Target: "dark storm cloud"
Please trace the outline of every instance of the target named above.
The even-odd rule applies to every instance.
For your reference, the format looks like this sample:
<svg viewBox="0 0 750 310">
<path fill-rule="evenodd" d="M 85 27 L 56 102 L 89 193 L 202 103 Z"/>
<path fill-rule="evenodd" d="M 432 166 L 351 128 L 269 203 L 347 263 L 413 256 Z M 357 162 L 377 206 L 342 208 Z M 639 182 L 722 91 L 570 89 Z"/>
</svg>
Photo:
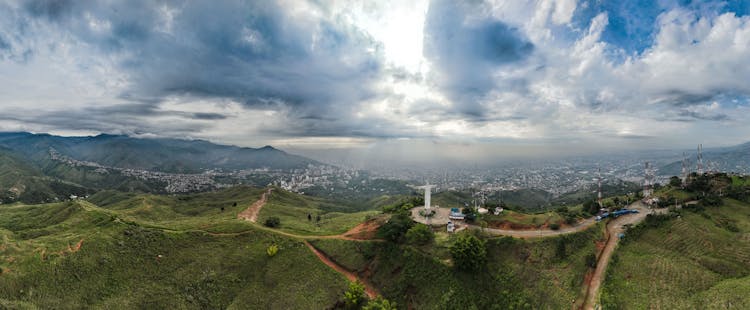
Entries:
<svg viewBox="0 0 750 310">
<path fill-rule="evenodd" d="M 271 1 L 132 1 L 109 4 L 91 3 L 80 5 L 67 1 L 34 1 L 25 6 L 33 17 L 50 20 L 80 39 L 96 47 L 100 52 L 120 56 L 119 69 L 128 74 L 131 86 L 119 97 L 124 98 L 148 98 L 151 102 L 172 95 L 212 98 L 229 98 L 250 106 L 267 105 L 271 102 L 290 107 L 293 115 L 327 118 L 349 112 L 357 102 L 375 96 L 370 84 L 379 76 L 382 68 L 379 48 L 372 39 L 355 28 L 334 18 L 314 18 L 289 14 L 291 10 Z M 92 24 L 106 25 L 105 30 L 97 29 Z"/>
<path fill-rule="evenodd" d="M 48 18 L 52 20 L 57 20 L 67 15 L 72 11 L 74 4 L 73 0 L 34 0 L 28 1 L 25 5 L 25 7 L 32 15 L 40 17 L 44 17 Z"/>
<path fill-rule="evenodd" d="M 159 133 L 165 136 L 189 136 L 211 126 L 205 120 L 223 119 L 227 116 L 211 113 L 190 113 L 178 111 L 161 111 L 152 106 L 140 105 L 122 105 L 112 107 L 73 109 L 63 111 L 43 112 L 33 115 L 26 113 L 15 113 L 11 112 L 0 114 L 0 120 L 9 120 L 31 125 L 40 125 L 46 128 L 64 128 L 68 130 L 73 130 L 134 135 Z M 169 116 L 178 119 L 170 121 L 162 121 L 154 117 Z"/>
<path fill-rule="evenodd" d="M 456 111 L 471 117 L 483 117 L 484 109 L 476 102 L 485 94 L 498 86 L 492 75 L 494 71 L 505 65 L 523 60 L 534 50 L 534 45 L 530 42 L 517 30 L 500 21 L 486 18 L 479 20 L 470 20 L 469 16 L 479 10 L 481 5 L 474 2 L 463 3 L 447 0 L 434 0 L 430 4 L 425 23 L 424 53 L 440 73 L 439 82 L 457 106 Z M 524 81 L 514 81 L 509 85 L 514 88 L 513 84 L 524 85 Z"/>
</svg>

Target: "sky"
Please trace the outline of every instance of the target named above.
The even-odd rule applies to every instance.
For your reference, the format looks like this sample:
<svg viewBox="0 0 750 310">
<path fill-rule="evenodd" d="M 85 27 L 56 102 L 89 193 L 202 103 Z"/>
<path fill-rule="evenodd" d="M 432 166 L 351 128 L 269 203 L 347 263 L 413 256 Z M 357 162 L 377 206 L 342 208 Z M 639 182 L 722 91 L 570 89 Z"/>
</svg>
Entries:
<svg viewBox="0 0 750 310">
<path fill-rule="evenodd" d="M 322 1 L 78 1 L 0 0 L 0 131 L 32 131 L 64 135 L 123 134 L 141 137 L 173 137 L 247 146 L 271 145 L 324 158 L 333 154 L 378 154 L 371 158 L 419 156 L 461 159 L 549 154 L 571 154 L 604 150 L 733 145 L 750 139 L 750 1 L 579 1 L 575 0 L 459 1 Z"/>
</svg>

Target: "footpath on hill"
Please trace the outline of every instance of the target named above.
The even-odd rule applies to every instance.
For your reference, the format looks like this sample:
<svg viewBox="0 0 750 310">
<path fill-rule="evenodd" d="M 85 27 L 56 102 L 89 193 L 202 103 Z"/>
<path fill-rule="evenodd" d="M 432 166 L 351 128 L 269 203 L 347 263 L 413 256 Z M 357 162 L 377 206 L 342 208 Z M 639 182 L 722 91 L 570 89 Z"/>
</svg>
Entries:
<svg viewBox="0 0 750 310">
<path fill-rule="evenodd" d="M 264 229 L 275 233 L 294 238 L 303 239 L 303 243 L 325 264 L 337 272 L 345 276 L 349 281 L 358 282 L 364 285 L 365 291 L 369 298 L 374 299 L 379 295 L 376 289 L 367 279 L 360 277 L 353 272 L 336 263 L 325 254 L 308 242 L 307 239 L 334 239 L 354 241 L 362 241 L 366 240 L 379 241 L 375 239 L 375 232 L 381 223 L 381 219 L 376 218 L 364 222 L 357 225 L 351 229 L 339 235 L 299 235 L 272 229 Z M 257 218 L 260 211 L 267 202 L 272 189 L 269 189 L 262 194 L 260 199 L 255 202 L 248 208 L 238 214 L 238 218 L 246 220 L 256 224 Z"/>
<path fill-rule="evenodd" d="M 263 206 L 266 204 L 268 197 L 272 192 L 273 188 L 269 188 L 262 194 L 260 199 L 255 202 L 249 207 L 245 210 L 239 213 L 237 217 L 241 219 L 247 220 L 256 223 L 258 215 Z"/>
<path fill-rule="evenodd" d="M 307 247 L 325 264 L 346 277 L 349 281 L 354 282 L 358 282 L 364 285 L 366 293 L 370 299 L 374 299 L 379 295 L 375 287 L 371 285 L 367 279 L 362 278 L 357 275 L 351 271 L 338 264 L 331 259 L 324 253 L 319 250 L 307 241 L 305 240 L 304 242 Z"/>
</svg>

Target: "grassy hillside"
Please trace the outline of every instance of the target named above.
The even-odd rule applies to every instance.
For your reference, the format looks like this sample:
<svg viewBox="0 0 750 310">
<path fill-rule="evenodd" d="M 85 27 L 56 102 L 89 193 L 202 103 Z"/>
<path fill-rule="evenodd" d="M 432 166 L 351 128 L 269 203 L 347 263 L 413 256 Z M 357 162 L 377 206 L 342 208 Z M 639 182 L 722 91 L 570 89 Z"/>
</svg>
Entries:
<svg viewBox="0 0 750 310">
<path fill-rule="evenodd" d="M 578 296 L 587 267 L 585 263 L 585 256 L 594 253 L 595 241 L 601 237 L 601 227 L 568 236 L 539 240 L 525 240 L 509 238 L 488 239 L 488 263 L 485 269 L 475 273 L 467 273 L 453 269 L 448 247 L 453 238 L 442 232 L 437 234 L 435 243 L 427 246 L 398 245 L 390 243 L 367 243 L 336 240 L 318 240 L 313 243 L 340 264 L 371 279 L 374 284 L 382 289 L 384 295 L 405 308 L 426 309 L 560 309 L 569 308 L 573 300 Z M 562 255 L 558 255 L 559 243 L 565 244 Z"/>
<path fill-rule="evenodd" d="M 92 190 L 74 183 L 62 181 L 57 179 L 45 176 L 41 171 L 18 155 L 6 149 L 0 148 L 0 203 L 10 203 L 18 201 L 26 203 L 35 203 L 50 202 L 68 199 L 70 195 L 83 196 L 93 192 Z"/>
<path fill-rule="evenodd" d="M 251 224 L 237 219 L 237 214 L 248 207 L 259 198 L 264 190 L 246 186 L 239 186 L 219 191 L 193 194 L 173 195 L 160 195 L 131 193 L 127 192 L 103 191 L 91 196 L 87 201 L 104 209 L 116 212 L 118 216 L 128 221 L 134 221 L 148 226 L 174 230 L 198 229 L 213 232 L 228 232 L 245 231 L 251 228 Z"/>
<path fill-rule="evenodd" d="M 276 189 L 272 192 L 266 205 L 259 214 L 258 222 L 263 223 L 268 217 L 278 217 L 281 221 L 280 229 L 292 233 L 306 235 L 326 235 L 343 233 L 362 222 L 369 216 L 376 215 L 379 211 L 340 212 L 341 206 L 329 201 Z M 308 213 L 312 218 L 308 221 Z"/>
<path fill-rule="evenodd" d="M 682 211 L 679 216 L 637 230 L 625 238 L 632 239 L 619 246 L 608 274 L 601 299 L 607 308 L 686 308 L 741 309 L 750 306 L 750 300 L 747 295 L 750 272 L 750 204 L 724 198 L 723 206 L 707 207 L 702 211 Z"/>
<path fill-rule="evenodd" d="M 84 201 L 37 205 L 0 206 L 0 237 L 3 241 L 0 251 L 0 308 L 107 308 L 234 309 L 321 309 L 331 306 L 339 299 L 347 284 L 344 278 L 323 264 L 299 241 L 248 226 L 239 234 L 225 233 L 213 234 L 195 229 L 158 229 L 151 226 L 173 226 L 188 225 L 183 220 L 165 220 L 180 212 L 196 214 L 191 222 L 213 224 L 222 222 L 225 218 L 212 215 L 213 206 L 199 207 L 221 197 L 187 197 L 188 203 L 169 205 L 169 196 L 163 214 L 150 219 L 153 224 L 143 224 L 138 221 L 149 216 L 123 214 L 132 209 L 126 202 L 134 197 L 121 196 L 109 201 L 103 195 L 92 199 L 108 207 L 104 209 Z M 224 192 L 225 201 L 218 200 L 216 204 L 248 198 L 237 193 Z M 266 247 L 276 243 L 281 250 L 271 258 L 266 253 Z"/>
</svg>

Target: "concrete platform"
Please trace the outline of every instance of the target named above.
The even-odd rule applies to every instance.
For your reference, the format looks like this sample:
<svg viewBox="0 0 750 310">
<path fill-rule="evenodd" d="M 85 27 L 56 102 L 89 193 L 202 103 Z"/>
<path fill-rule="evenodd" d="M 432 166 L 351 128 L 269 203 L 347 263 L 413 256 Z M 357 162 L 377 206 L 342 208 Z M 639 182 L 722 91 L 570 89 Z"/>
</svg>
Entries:
<svg viewBox="0 0 750 310">
<path fill-rule="evenodd" d="M 431 210 L 435 211 L 434 215 L 430 217 L 425 217 L 420 215 L 419 212 L 424 209 L 424 206 L 414 207 L 416 208 L 411 209 L 411 216 L 414 221 L 425 224 L 430 225 L 447 225 L 448 221 L 459 222 L 463 222 L 461 221 L 449 220 L 450 208 L 441 208 L 438 206 L 431 206 Z"/>
</svg>

